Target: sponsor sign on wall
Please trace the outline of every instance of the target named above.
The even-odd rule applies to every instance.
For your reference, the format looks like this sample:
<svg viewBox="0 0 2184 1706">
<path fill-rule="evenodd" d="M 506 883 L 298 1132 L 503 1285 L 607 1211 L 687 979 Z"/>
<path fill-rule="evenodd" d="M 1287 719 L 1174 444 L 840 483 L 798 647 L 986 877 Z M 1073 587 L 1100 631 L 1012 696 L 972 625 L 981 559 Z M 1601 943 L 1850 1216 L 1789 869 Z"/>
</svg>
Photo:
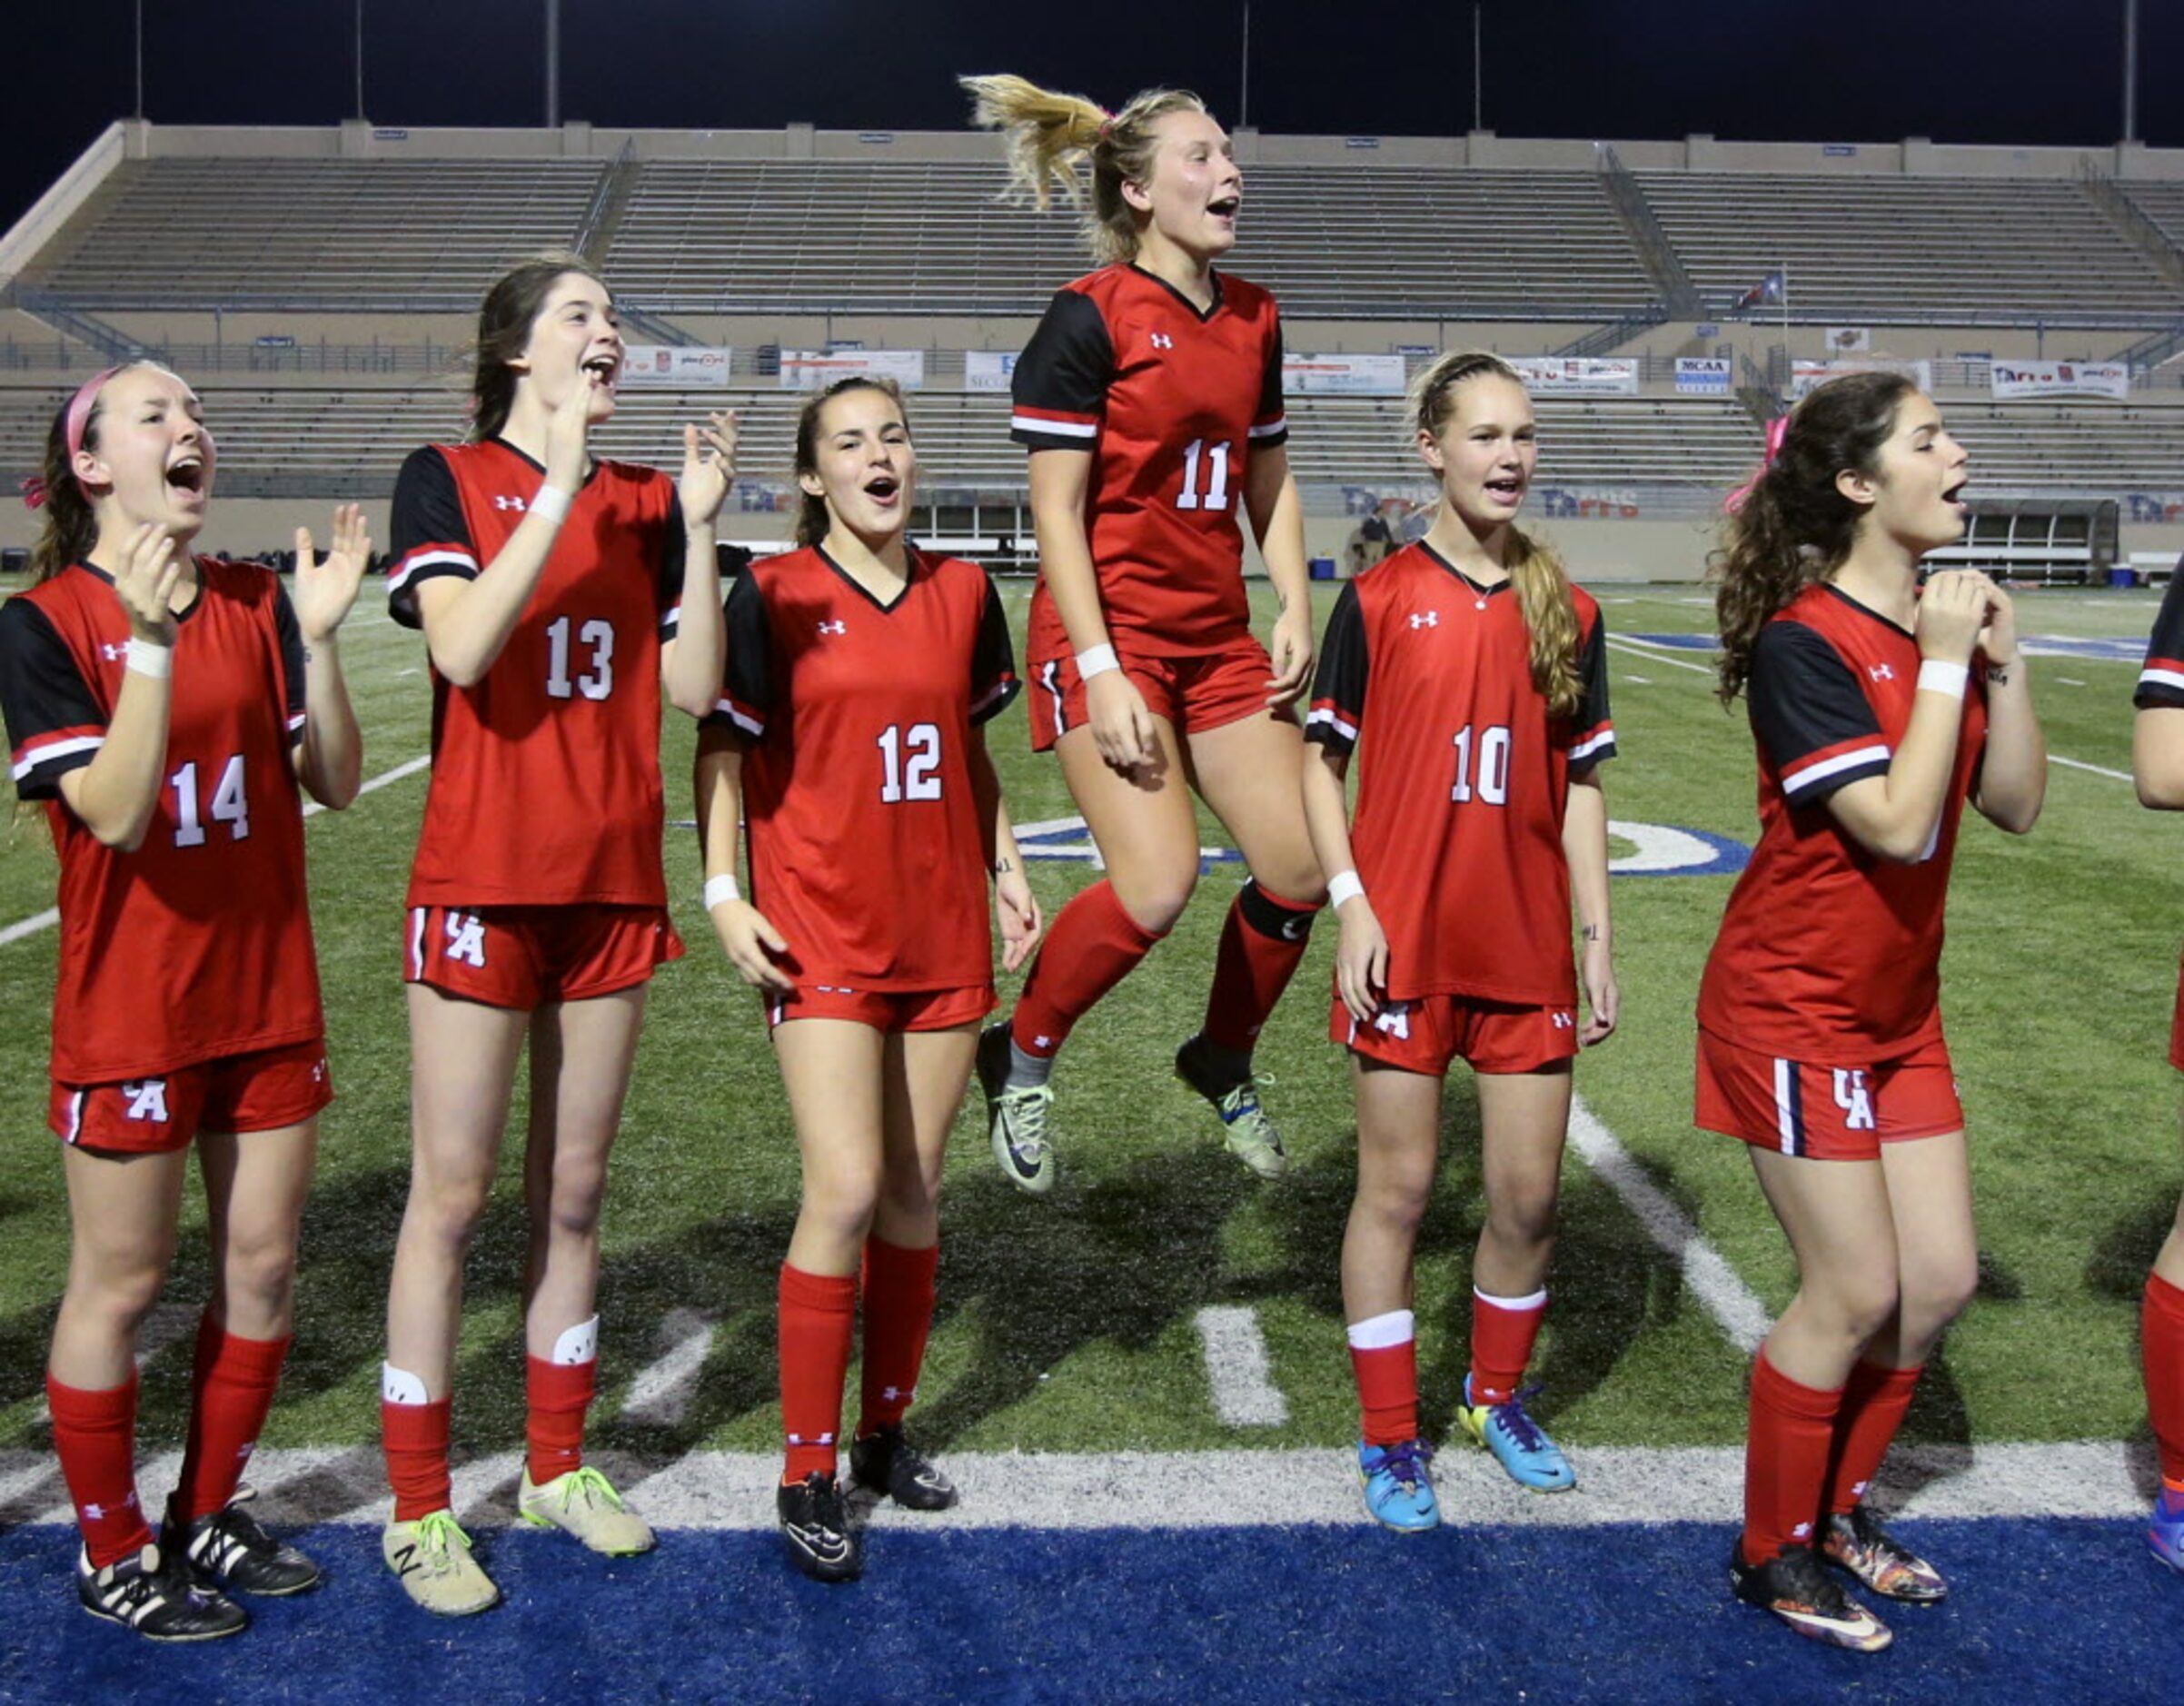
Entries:
<svg viewBox="0 0 2184 1706">
<path fill-rule="evenodd" d="M 1399 354 L 1311 355 L 1286 353 L 1283 363 L 1283 382 L 1286 392 L 1388 396 L 1403 395 L 1406 382 L 1404 358 Z"/>
<path fill-rule="evenodd" d="M 878 350 L 829 352 L 783 350 L 779 357 L 779 387 L 789 390 L 818 390 L 839 378 L 856 375 L 890 378 L 905 390 L 919 389 L 924 380 L 924 353 L 923 350 L 898 351 Z"/>
<path fill-rule="evenodd" d="M 1540 395 L 1635 395 L 1639 388 L 1639 362 L 1631 358 L 1515 356 L 1504 358 L 1519 373 L 1529 391 Z"/>
<path fill-rule="evenodd" d="M 1825 347 L 1832 356 L 1870 355 L 1872 347 L 1871 328 L 1865 327 L 1826 327 L 1824 333 Z"/>
<path fill-rule="evenodd" d="M 1674 388 L 1678 394 L 1727 396 L 1733 390 L 1732 360 L 1725 357 L 1678 357 L 1675 362 Z"/>
<path fill-rule="evenodd" d="M 2129 396 L 2129 376 L 2127 363 L 2038 360 L 1995 362 L 1990 366 L 1991 395 L 1999 400 L 2035 397 L 2093 396 L 2120 399 Z"/>
<path fill-rule="evenodd" d="M 638 387 L 705 388 L 722 389 L 729 387 L 732 361 L 732 350 L 724 347 L 644 345 L 633 344 L 626 346 L 621 384 Z"/>
<path fill-rule="evenodd" d="M 1832 361 L 1798 360 L 1792 362 L 1791 397 L 1792 401 L 1801 400 L 1812 390 L 1830 380 L 1851 373 L 1874 371 L 1898 372 L 1909 377 L 1922 392 L 1932 390 L 1931 363 L 1927 360 L 1900 361 L 1882 359 L 1854 359 Z"/>
<path fill-rule="evenodd" d="M 1006 393 L 1010 391 L 1013 372 L 1018 358 L 1016 352 L 966 351 L 965 390 L 972 392 Z"/>
</svg>

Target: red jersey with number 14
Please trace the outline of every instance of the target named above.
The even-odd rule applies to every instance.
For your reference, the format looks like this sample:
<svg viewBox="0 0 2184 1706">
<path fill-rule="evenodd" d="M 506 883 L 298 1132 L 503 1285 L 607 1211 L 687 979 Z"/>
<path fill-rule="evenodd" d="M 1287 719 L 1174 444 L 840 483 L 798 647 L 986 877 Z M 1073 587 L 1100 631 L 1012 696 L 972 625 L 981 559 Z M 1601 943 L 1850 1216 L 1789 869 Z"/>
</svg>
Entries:
<svg viewBox="0 0 2184 1706">
<path fill-rule="evenodd" d="M 992 981 L 991 935 L 987 914 L 986 811 L 973 794 L 971 758 L 976 729 L 1004 708 L 1018 689 L 1005 617 L 993 585 L 977 564 L 911 551 L 908 581 L 891 603 L 881 604 L 818 547 L 755 562 L 737 580 L 728 600 L 727 681 L 716 715 L 750 741 L 741 770 L 752 881 L 750 899 L 784 939 L 799 976 L 851 977 L 869 990 L 924 991 L 987 986 Z"/>
<path fill-rule="evenodd" d="M 1918 862 L 1895 864 L 1866 850 L 1838 822 L 1823 802 L 1850 782 L 1887 774 L 1915 704 L 1921 658 L 1914 635 L 1829 584 L 1809 586 L 1761 630 L 1745 688 L 1759 758 L 1760 842 L 1732 895 L 1702 980 L 1699 1026 L 1740 1046 L 1808 1064 L 1863 1067 L 1901 1057 L 1941 1037 L 1939 977 L 1948 879 L 1963 806 L 1974 785 L 1987 727 L 1982 660 L 1975 657 L 1951 774 L 1933 841 Z"/>
<path fill-rule="evenodd" d="M 1521 1005 L 1570 1007 L 1576 997 L 1569 872 L 1562 838 L 1569 783 L 1615 753 L 1600 608 L 1586 591 L 1572 589 L 1580 630 L 1581 702 L 1572 718 L 1555 719 L 1530 677 L 1529 638 L 1513 585 L 1474 583 L 1422 541 L 1391 556 L 1344 587 L 1324 639 L 1305 739 L 1337 752 L 1355 751 L 1359 776 L 1351 838 L 1358 873 L 1388 941 L 1387 996 L 1398 1001 L 1450 994 Z"/>
<path fill-rule="evenodd" d="M 141 846 L 126 852 L 103 845 L 61 799 L 60 777 L 91 762 L 103 744 L 121 687 L 130 626 L 110 578 L 90 566 L 76 565 L 0 604 L 0 688 L 19 797 L 45 801 L 59 859 L 60 951 L 53 1023 L 52 1076 L 60 1083 L 88 1086 L 154 1076 L 193 1064 L 316 1039 L 325 1030 L 305 890 L 302 800 L 291 754 L 304 720 L 303 657 L 299 629 L 278 579 L 263 568 L 198 558 L 199 594 L 176 622 L 168 737 L 156 806 Z"/>
<path fill-rule="evenodd" d="M 683 533 L 674 483 L 655 470 L 601 460 L 573 500 L 533 591 L 501 651 L 478 683 L 460 689 L 433 671 L 432 773 L 407 906 L 663 905 L 660 645 L 675 634 L 681 587 Z M 541 467 L 503 440 L 421 448 L 405 461 L 395 491 L 389 597 L 394 620 L 419 628 L 418 588 L 437 576 L 472 580 L 506 546 L 543 481 Z"/>
<path fill-rule="evenodd" d="M 1250 632 L 1239 515 L 1249 454 L 1286 441 L 1280 329 L 1273 297 L 1243 280 L 1216 273 L 1213 306 L 1202 312 L 1167 283 L 1134 265 L 1121 263 L 1076 281 L 1057 293 L 1013 371 L 1012 436 L 1033 450 L 1089 451 L 1093 458 L 1085 522 L 1107 628 L 1121 650 L 1156 656 L 1188 655 L 1216 649 Z M 1035 660 L 1059 656 L 1070 649 L 1043 580 L 1034 598 L 1027 650 Z"/>
</svg>

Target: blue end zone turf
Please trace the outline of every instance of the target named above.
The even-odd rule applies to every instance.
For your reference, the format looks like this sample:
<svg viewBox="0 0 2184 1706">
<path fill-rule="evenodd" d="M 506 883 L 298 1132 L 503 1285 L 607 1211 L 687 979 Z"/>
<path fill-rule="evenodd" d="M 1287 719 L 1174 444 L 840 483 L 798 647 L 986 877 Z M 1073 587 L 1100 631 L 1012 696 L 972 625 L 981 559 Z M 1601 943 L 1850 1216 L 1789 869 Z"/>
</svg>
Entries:
<svg viewBox="0 0 2184 1706">
<path fill-rule="evenodd" d="M 375 1530 L 329 1526 L 298 1536 L 330 1570 L 326 1588 L 293 1602 L 253 1602 L 253 1629 L 210 1647 L 156 1649 L 79 1612 L 68 1579 L 74 1535 L 51 1526 L 0 1534 L 0 1601 L 9 1607 L 0 1697 L 13 1701 L 307 1700 L 327 1706 L 432 1691 L 463 1705 L 603 1697 L 622 1700 L 1397 1701 L 1426 1698 L 1645 1702 L 1992 1699 L 2118 1702 L 2168 1698 L 2184 1587 L 2150 1559 L 2133 1523 L 2054 1519 L 1907 1522 L 1902 1531 L 1947 1571 L 1955 1594 L 1941 1608 L 1882 1608 L 1898 1634 L 1891 1652 L 1865 1658 L 1817 1647 L 1728 1596 L 1725 1564 L 1732 1532 L 1716 1527 L 1445 1529 L 1415 1538 L 1349 1529 L 874 1532 L 867 1581 L 832 1590 L 791 1575 L 770 1532 L 668 1532 L 649 1559 L 595 1560 L 560 1537 L 501 1530 L 479 1540 L 508 1603 L 472 1621 L 441 1622 L 412 1609 L 380 1564 Z"/>
</svg>

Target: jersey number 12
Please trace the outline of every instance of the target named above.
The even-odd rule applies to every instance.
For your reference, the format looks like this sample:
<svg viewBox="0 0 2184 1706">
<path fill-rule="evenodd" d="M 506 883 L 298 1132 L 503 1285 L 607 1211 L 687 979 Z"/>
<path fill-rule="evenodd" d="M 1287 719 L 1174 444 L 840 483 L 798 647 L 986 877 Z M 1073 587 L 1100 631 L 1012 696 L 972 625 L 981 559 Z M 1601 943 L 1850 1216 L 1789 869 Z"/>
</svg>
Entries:
<svg viewBox="0 0 2184 1706">
<path fill-rule="evenodd" d="M 940 731 L 937 724 L 920 723 L 907 728 L 890 724 L 877 738 L 883 762 L 881 798 L 883 803 L 938 799 L 942 796 L 941 779 L 938 773 L 941 760 Z"/>
</svg>

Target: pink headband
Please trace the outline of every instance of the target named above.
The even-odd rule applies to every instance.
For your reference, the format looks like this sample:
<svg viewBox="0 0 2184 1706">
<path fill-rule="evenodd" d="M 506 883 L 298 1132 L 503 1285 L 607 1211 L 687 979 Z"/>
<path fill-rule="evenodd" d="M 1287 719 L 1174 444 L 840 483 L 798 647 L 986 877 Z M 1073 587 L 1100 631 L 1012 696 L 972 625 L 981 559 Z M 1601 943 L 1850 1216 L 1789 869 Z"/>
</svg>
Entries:
<svg viewBox="0 0 2184 1706">
<path fill-rule="evenodd" d="M 1768 422 L 1764 429 L 1764 448 L 1762 462 L 1750 481 L 1729 495 L 1722 505 L 1726 513 L 1735 514 L 1742 509 L 1769 469 L 1777 461 L 1789 428 L 1790 417 L 1785 413 Z"/>
<path fill-rule="evenodd" d="M 65 432 L 66 461 L 72 471 L 74 456 L 82 451 L 89 417 L 102 386 L 121 371 L 123 366 L 115 364 L 94 375 L 78 388 L 66 405 Z M 44 477 L 34 475 L 20 483 L 25 506 L 35 510 L 43 506 L 51 494 Z"/>
</svg>

